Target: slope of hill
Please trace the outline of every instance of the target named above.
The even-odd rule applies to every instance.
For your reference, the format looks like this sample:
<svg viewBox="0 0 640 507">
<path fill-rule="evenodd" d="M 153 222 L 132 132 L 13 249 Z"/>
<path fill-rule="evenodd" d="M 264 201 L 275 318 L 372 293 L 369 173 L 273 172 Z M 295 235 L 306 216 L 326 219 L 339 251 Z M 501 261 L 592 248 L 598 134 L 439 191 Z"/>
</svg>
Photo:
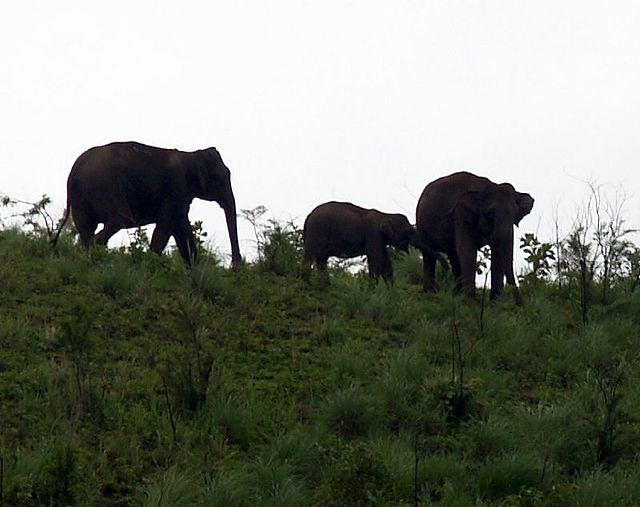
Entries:
<svg viewBox="0 0 640 507">
<path fill-rule="evenodd" d="M 369 289 L 366 278 L 335 269 L 330 287 L 313 278 L 310 285 L 296 277 L 296 258 L 273 264 L 273 256 L 235 270 L 223 269 L 210 253 L 189 273 L 177 257 L 152 255 L 139 249 L 82 251 L 66 236 L 54 251 L 46 240 L 14 230 L 0 231 L 0 504 L 13 505 L 428 505 L 640 505 L 638 399 L 640 295 L 622 283 L 612 289 L 607 306 L 593 299 L 584 324 L 579 285 L 532 282 L 523 286 L 524 307 L 515 307 L 508 293 L 495 304 L 454 296 L 447 287 L 437 295 L 424 295 L 418 285 L 420 262 L 415 253 L 398 259 L 396 286 Z"/>
</svg>

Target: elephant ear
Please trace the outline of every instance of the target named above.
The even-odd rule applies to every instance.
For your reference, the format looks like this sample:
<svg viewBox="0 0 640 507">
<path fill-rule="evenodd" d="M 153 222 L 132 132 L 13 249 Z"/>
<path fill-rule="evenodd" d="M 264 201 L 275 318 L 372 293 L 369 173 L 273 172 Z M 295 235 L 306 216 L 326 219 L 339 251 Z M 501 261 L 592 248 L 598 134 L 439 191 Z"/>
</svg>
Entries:
<svg viewBox="0 0 640 507">
<path fill-rule="evenodd" d="M 524 217 L 530 213 L 533 207 L 534 200 L 530 194 L 517 192 L 515 197 L 517 209 L 514 218 L 514 223 L 517 227 L 520 222 Z"/>
<path fill-rule="evenodd" d="M 200 196 L 204 194 L 206 182 L 205 180 L 206 176 L 206 170 L 207 158 L 203 149 L 194 153 L 193 154 L 189 164 L 185 169 L 186 173 L 187 184 L 190 192 L 197 196 Z"/>
<path fill-rule="evenodd" d="M 487 192 L 491 190 L 491 185 L 495 185 L 486 178 L 476 177 L 475 176 L 464 183 L 464 190 L 460 191 L 451 208 L 448 213 L 454 213 L 454 211 L 459 210 L 466 209 L 468 213 L 475 214 L 480 210 L 483 201 L 486 197 Z"/>
</svg>

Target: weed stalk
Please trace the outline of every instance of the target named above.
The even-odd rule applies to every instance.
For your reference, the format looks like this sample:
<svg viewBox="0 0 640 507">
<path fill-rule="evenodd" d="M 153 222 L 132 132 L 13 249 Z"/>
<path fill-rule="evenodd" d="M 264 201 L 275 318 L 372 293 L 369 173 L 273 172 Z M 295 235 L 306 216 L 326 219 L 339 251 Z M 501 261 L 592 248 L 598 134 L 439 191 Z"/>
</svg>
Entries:
<svg viewBox="0 0 640 507">
<path fill-rule="evenodd" d="M 414 443 L 413 441 L 414 447 L 414 503 L 415 507 L 419 507 L 418 484 L 418 469 L 419 461 L 418 438 L 418 428 L 416 427 L 414 434 Z"/>
<path fill-rule="evenodd" d="M 177 434 L 175 418 L 173 412 L 169 396 L 168 388 L 165 376 L 161 373 L 160 375 L 162 380 L 163 386 L 163 390 L 169 418 L 170 424 L 172 429 L 172 433 L 173 441 L 174 445 L 177 445 Z"/>
</svg>

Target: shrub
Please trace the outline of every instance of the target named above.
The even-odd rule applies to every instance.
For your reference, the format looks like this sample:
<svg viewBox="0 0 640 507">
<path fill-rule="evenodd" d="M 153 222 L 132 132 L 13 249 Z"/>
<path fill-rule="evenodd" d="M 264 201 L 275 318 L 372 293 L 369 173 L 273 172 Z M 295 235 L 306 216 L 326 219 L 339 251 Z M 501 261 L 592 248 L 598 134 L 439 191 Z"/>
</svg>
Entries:
<svg viewBox="0 0 640 507">
<path fill-rule="evenodd" d="M 370 375 L 373 358 L 371 348 L 367 343 L 355 340 L 347 340 L 336 352 L 332 364 L 336 377 L 336 382 L 342 384 L 348 381 L 360 380 L 363 381 Z"/>
<path fill-rule="evenodd" d="M 464 463 L 457 455 L 443 455 L 437 454 L 425 455 L 418 442 L 402 436 L 394 440 L 387 439 L 379 441 L 374 444 L 374 450 L 385 470 L 385 476 L 390 488 L 391 497 L 396 502 L 414 503 L 416 499 L 422 504 L 441 501 L 445 495 L 445 491 L 449 486 L 458 489 L 463 489 L 467 486 L 468 476 Z"/>
<path fill-rule="evenodd" d="M 162 474 L 159 479 L 145 487 L 143 491 L 142 505 L 146 507 L 191 507 L 197 502 L 198 496 L 198 491 L 193 482 L 190 474 L 178 472 L 175 468 L 171 468 Z"/>
<path fill-rule="evenodd" d="M 213 477 L 207 480 L 202 492 L 202 499 L 204 504 L 208 507 L 228 507 L 247 506 L 251 505 L 249 498 L 250 494 L 249 487 L 250 482 L 245 473 L 234 471 L 221 471 Z"/>
<path fill-rule="evenodd" d="M 452 454 L 437 454 L 425 456 L 421 459 L 418 466 L 419 492 L 422 498 L 431 501 L 436 501 L 451 505 L 464 505 L 468 499 L 461 493 L 469 488 L 469 472 L 465 463 L 459 456 Z"/>
<path fill-rule="evenodd" d="M 264 236 L 265 240 L 262 246 L 262 256 L 261 263 L 265 270 L 281 275 L 297 276 L 299 272 L 302 255 L 302 231 L 291 222 L 287 224 L 282 224 L 270 219 L 268 226 L 264 229 Z"/>
<path fill-rule="evenodd" d="M 11 465 L 8 461 L 7 477 L 5 478 L 6 490 L 4 497 L 8 505 L 36 506 L 41 505 L 68 505 L 73 503 L 75 499 L 74 485 L 76 484 L 78 469 L 76 453 L 69 443 L 60 440 L 47 442 L 38 450 L 20 450 L 16 452 L 15 460 Z"/>
<path fill-rule="evenodd" d="M 266 461 L 277 461 L 286 463 L 291 466 L 293 472 L 300 474 L 306 473 L 314 467 L 314 463 L 317 458 L 317 449 L 314 438 L 302 428 L 297 428 L 282 435 L 278 436 L 271 440 L 266 448 L 264 453 Z"/>
<path fill-rule="evenodd" d="M 274 219 L 262 220 L 267 210 L 263 205 L 250 210 L 242 209 L 241 214 L 253 226 L 258 256 L 258 263 L 264 270 L 281 275 L 299 275 L 302 256 L 302 230 L 292 221 L 283 224 Z"/>
<path fill-rule="evenodd" d="M 530 454 L 520 453 L 499 456 L 491 459 L 479 469 L 477 483 L 478 491 L 482 498 L 489 500 L 498 500 L 513 494 L 517 494 L 524 488 L 536 488 L 540 484 L 543 468 L 543 462 Z"/>
<path fill-rule="evenodd" d="M 422 285 L 423 277 L 422 257 L 420 254 L 420 250 L 414 248 L 410 248 L 407 254 L 395 256 L 394 270 L 396 279 L 397 281 L 401 281 L 413 285 Z"/>
<path fill-rule="evenodd" d="M 378 422 L 378 418 L 373 409 L 370 397 L 359 387 L 352 385 L 349 387 L 338 391 L 324 403 L 320 410 L 320 420 L 327 428 L 344 438 L 351 439 L 363 437 L 375 428 Z"/>
<path fill-rule="evenodd" d="M 629 506 L 638 505 L 640 501 L 640 484 L 637 472 L 631 472 L 605 473 L 599 469 L 580 478 L 576 483 L 567 501 L 573 505 L 598 507 L 603 506 Z"/>
<path fill-rule="evenodd" d="M 318 343 L 328 345 L 333 345 L 343 343 L 347 337 L 347 333 L 345 329 L 345 322 L 337 318 L 326 318 L 325 316 L 322 320 L 315 333 L 315 338 Z"/>
<path fill-rule="evenodd" d="M 254 441 L 257 431 L 257 424 L 248 408 L 239 403 L 235 396 L 221 389 L 213 395 L 210 395 L 205 408 L 204 419 L 205 427 L 209 433 L 218 433 L 224 436 L 229 443 L 237 445 L 245 449 Z"/>
<path fill-rule="evenodd" d="M 500 418 L 489 418 L 485 420 L 478 421 L 474 424 L 470 424 L 465 430 L 465 435 L 469 440 L 469 453 L 474 459 L 482 461 L 512 450 L 516 447 L 515 439 L 513 433 L 513 429 L 509 428 L 504 419 Z"/>
<path fill-rule="evenodd" d="M 370 295 L 370 291 L 366 283 L 362 280 L 356 278 L 352 278 L 340 287 L 340 291 L 339 295 L 340 301 L 340 307 L 344 309 L 348 318 L 353 318 L 358 317 L 363 314 L 366 307 L 369 301 Z"/>
<path fill-rule="evenodd" d="M 402 424 L 408 421 L 414 422 L 423 416 L 423 412 L 426 408 L 420 404 L 420 398 L 423 392 L 423 380 L 427 370 L 427 360 L 418 350 L 418 346 L 399 350 L 391 360 L 377 390 L 382 396 L 386 420 L 389 428 L 393 430 L 398 430 Z"/>
<path fill-rule="evenodd" d="M 304 485 L 294 474 L 289 464 L 283 462 L 258 460 L 252 467 L 250 476 L 257 505 L 285 507 L 296 507 L 310 504 L 310 499 L 307 491 Z"/>
<path fill-rule="evenodd" d="M 145 282 L 138 270 L 133 269 L 131 265 L 121 259 L 114 259 L 110 262 L 108 262 L 93 271 L 93 277 L 94 283 L 98 291 L 103 293 L 111 298 L 116 299 L 125 297 L 133 293 L 137 288 L 142 286 Z"/>
<path fill-rule="evenodd" d="M 193 289 L 201 296 L 213 302 L 221 301 L 230 304 L 234 302 L 236 298 L 228 279 L 223 276 L 223 271 L 216 265 L 205 261 L 201 261 L 192 267 L 189 273 Z"/>
<path fill-rule="evenodd" d="M 377 453 L 368 445 L 363 442 L 355 442 L 342 448 L 339 455 L 332 462 L 330 467 L 322 472 L 322 482 L 318 488 L 314 500 L 315 505 L 350 505 L 385 504 L 379 500 L 389 488 L 389 477 Z"/>
</svg>

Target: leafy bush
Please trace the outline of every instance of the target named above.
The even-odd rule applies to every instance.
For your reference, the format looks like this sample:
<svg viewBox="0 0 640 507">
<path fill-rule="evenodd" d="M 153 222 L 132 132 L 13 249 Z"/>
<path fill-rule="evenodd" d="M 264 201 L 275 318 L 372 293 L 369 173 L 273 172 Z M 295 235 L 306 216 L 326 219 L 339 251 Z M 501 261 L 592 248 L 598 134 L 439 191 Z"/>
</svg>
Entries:
<svg viewBox="0 0 640 507">
<path fill-rule="evenodd" d="M 263 220 L 267 210 L 263 205 L 250 210 L 241 210 L 241 215 L 253 226 L 258 257 L 258 264 L 266 271 L 282 275 L 297 276 L 300 272 L 300 265 L 302 257 L 302 230 L 292 221 L 281 223 L 274 219 Z"/>
</svg>

